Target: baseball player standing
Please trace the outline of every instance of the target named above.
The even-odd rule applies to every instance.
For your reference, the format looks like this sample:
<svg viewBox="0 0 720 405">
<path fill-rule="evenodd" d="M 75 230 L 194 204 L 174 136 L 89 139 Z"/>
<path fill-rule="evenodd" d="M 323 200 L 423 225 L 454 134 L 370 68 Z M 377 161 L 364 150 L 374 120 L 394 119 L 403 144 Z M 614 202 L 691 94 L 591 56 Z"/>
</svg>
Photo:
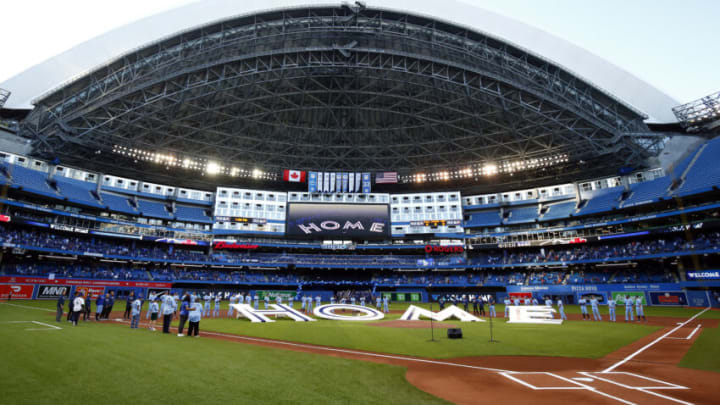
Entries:
<svg viewBox="0 0 720 405">
<path fill-rule="evenodd" d="M 558 299 L 557 303 L 558 307 L 558 311 L 562 320 L 567 320 L 567 318 L 564 311 L 564 305 L 562 299 Z"/>
<path fill-rule="evenodd" d="M 505 308 L 504 312 L 504 316 L 506 319 L 509 318 L 510 307 L 512 303 L 510 299 L 509 298 L 505 298 L 504 302 Z"/>
<path fill-rule="evenodd" d="M 644 314 L 644 310 L 642 301 L 642 297 L 637 296 L 635 300 L 636 316 L 637 321 L 640 322 L 641 318 L 644 322 L 648 322 Z"/>
<path fill-rule="evenodd" d="M 583 320 L 590 320 L 589 315 L 587 309 L 587 300 L 583 297 L 582 296 L 578 302 L 578 303 L 580 307 Z"/>
<path fill-rule="evenodd" d="M 213 314 L 213 317 L 219 317 L 220 311 L 221 297 L 221 293 L 218 292 L 216 296 L 215 297 L 215 302 Z"/>
<path fill-rule="evenodd" d="M 625 322 L 632 321 L 634 321 L 633 306 L 633 301 L 628 294 L 627 296 L 626 294 L 625 301 Z"/>
<path fill-rule="evenodd" d="M 593 315 L 593 320 L 596 321 L 600 321 L 603 319 L 602 318 L 599 311 L 598 304 L 599 304 L 598 299 L 596 296 L 592 296 L 590 300 L 591 307 Z"/>
<path fill-rule="evenodd" d="M 609 317 L 611 322 L 616 322 L 616 302 L 612 296 L 608 299 L 608 303 Z"/>
</svg>

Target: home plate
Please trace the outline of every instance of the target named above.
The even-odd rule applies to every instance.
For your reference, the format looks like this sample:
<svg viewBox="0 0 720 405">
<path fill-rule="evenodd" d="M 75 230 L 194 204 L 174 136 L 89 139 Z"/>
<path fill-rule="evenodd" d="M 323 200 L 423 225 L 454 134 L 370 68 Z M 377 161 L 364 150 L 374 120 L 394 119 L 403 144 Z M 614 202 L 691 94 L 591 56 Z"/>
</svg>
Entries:
<svg viewBox="0 0 720 405">
<path fill-rule="evenodd" d="M 575 377 L 571 379 L 582 382 L 591 382 L 595 380 L 592 378 L 579 377 Z"/>
</svg>

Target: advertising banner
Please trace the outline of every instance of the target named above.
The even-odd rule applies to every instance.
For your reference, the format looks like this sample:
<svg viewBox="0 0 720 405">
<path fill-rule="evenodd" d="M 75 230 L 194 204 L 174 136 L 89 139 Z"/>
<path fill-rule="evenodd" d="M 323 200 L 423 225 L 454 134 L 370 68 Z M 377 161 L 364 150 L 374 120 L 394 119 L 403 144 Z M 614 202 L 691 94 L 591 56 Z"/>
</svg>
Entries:
<svg viewBox="0 0 720 405">
<path fill-rule="evenodd" d="M 171 288 L 173 283 L 132 281 L 98 280 L 66 279 L 50 279 L 43 277 L 26 277 L 0 276 L 0 283 L 14 283 L 37 284 L 69 285 L 72 286 L 78 285 L 97 286 L 120 287 L 142 287 L 165 288 Z"/>
<path fill-rule="evenodd" d="M 339 204 L 317 203 L 291 203 L 288 208 L 286 232 L 287 236 L 295 238 L 319 240 L 385 240 L 390 238 L 390 218 L 387 204 Z"/>
<path fill-rule="evenodd" d="M 706 280 L 720 280 L 720 270 L 698 270 L 696 271 L 686 271 L 687 281 Z"/>
<path fill-rule="evenodd" d="M 384 297 L 388 297 L 391 302 L 421 302 L 422 298 L 420 293 L 408 292 L 383 292 L 382 295 Z M 373 304 L 370 299 L 367 304 Z"/>
<path fill-rule="evenodd" d="M 82 297 L 87 297 L 89 292 L 90 296 L 90 297 L 93 301 L 97 299 L 100 295 L 105 293 L 104 292 L 105 288 L 103 287 L 82 286 L 78 286 L 77 288 L 76 286 L 76 292 L 79 291 L 84 296 Z"/>
<path fill-rule="evenodd" d="M 606 304 L 606 296 L 604 292 L 590 292 L 586 293 L 577 293 L 577 297 L 578 301 L 582 298 L 586 299 L 588 303 L 589 303 L 591 299 L 596 298 L 598 299 L 598 303 L 601 304 Z"/>
<path fill-rule="evenodd" d="M 256 293 L 261 301 L 267 296 L 269 296 L 270 300 L 274 302 L 276 297 L 278 296 L 282 297 L 283 302 L 287 302 L 290 297 L 296 298 L 297 291 L 283 290 L 256 290 Z"/>
<path fill-rule="evenodd" d="M 34 290 L 34 285 L 8 284 L 2 284 L 0 287 L 0 300 L 7 300 L 10 295 L 12 299 L 32 299 Z"/>
<path fill-rule="evenodd" d="M 645 297 L 645 293 L 641 291 L 623 291 L 619 292 L 613 291 L 612 294 L 613 299 L 617 302 L 618 305 L 624 305 L 626 296 L 636 299 L 640 297 L 642 301 L 641 301 L 643 305 L 648 305 Z"/>
<path fill-rule="evenodd" d="M 532 293 L 528 292 L 511 292 L 509 293 L 510 299 L 515 299 L 517 298 L 523 300 L 527 298 L 532 299 Z"/>
<path fill-rule="evenodd" d="M 69 299 L 70 292 L 72 287 L 64 285 L 39 285 L 36 299 L 56 299 L 62 296 Z"/>
<path fill-rule="evenodd" d="M 650 301 L 652 305 L 674 306 L 683 306 L 688 305 L 687 295 L 683 292 L 649 292 L 650 297 Z"/>
</svg>

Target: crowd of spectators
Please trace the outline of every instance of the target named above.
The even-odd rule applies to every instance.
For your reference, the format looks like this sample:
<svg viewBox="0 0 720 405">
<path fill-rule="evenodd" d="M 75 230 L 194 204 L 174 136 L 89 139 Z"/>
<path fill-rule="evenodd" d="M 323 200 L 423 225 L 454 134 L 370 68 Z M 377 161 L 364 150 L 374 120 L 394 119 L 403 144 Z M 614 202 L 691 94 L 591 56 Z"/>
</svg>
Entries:
<svg viewBox="0 0 720 405">
<path fill-rule="evenodd" d="M 232 271 L 162 267 L 145 268 L 128 265 L 79 264 L 24 263 L 4 264 L 0 270 L 3 275 L 12 275 L 46 277 L 52 273 L 58 278 L 153 281 L 160 282 L 209 282 L 233 284 L 271 284 L 301 286 L 306 285 L 351 286 L 483 286 L 532 285 L 588 284 L 643 282 L 678 282 L 677 275 L 668 270 L 654 272 L 644 269 L 626 269 L 610 271 L 551 271 L 523 272 L 498 270 L 451 272 L 385 272 L 375 273 L 359 271 L 349 271 L 318 273 L 301 273 L 282 271 L 236 270 Z"/>
<path fill-rule="evenodd" d="M 362 254 L 355 252 L 349 254 L 303 253 L 277 253 L 220 251 L 210 254 L 202 247 L 191 247 L 141 241 L 101 238 L 88 235 L 78 236 L 24 228 L 12 228 L 0 224 L 0 243 L 12 243 L 27 247 L 38 247 L 55 249 L 72 254 L 93 253 L 130 259 L 143 258 L 159 260 L 249 266 L 256 264 L 276 264 L 280 267 L 293 266 L 305 266 L 320 267 L 327 266 L 405 268 L 460 267 L 491 265 L 507 265 L 579 262 L 589 260 L 609 261 L 613 259 L 627 260 L 644 256 L 697 250 L 720 249 L 720 232 L 711 232 L 697 235 L 692 241 L 681 237 L 640 240 L 611 244 L 586 244 L 564 249 L 510 249 L 487 251 L 475 251 L 467 260 L 461 255 L 432 256 L 387 254 Z M 526 283 L 535 284 L 555 284 L 563 281 L 558 273 L 548 272 L 541 275 L 534 275 Z M 501 282 L 513 283 L 518 281 L 508 279 Z M 603 278 L 602 274 L 597 281 L 604 282 Z"/>
<path fill-rule="evenodd" d="M 698 234 L 692 241 L 683 237 L 663 238 L 648 240 L 634 240 L 626 243 L 610 244 L 590 244 L 580 245 L 565 249 L 539 249 L 529 250 L 507 249 L 500 251 L 494 251 L 469 258 L 470 264 L 516 264 L 562 262 L 573 262 L 587 260 L 604 260 L 616 258 L 634 258 L 640 256 L 696 250 L 720 249 L 720 232 L 712 232 L 705 234 Z"/>
</svg>

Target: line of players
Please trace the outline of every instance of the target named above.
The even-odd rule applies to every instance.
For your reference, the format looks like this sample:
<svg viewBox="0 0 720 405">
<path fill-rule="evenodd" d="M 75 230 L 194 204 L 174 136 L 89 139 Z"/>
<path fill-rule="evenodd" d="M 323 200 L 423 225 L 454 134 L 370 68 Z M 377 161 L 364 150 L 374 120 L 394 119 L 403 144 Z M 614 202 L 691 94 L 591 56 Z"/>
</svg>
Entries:
<svg viewBox="0 0 720 405">
<path fill-rule="evenodd" d="M 637 321 L 641 321 L 648 322 L 644 314 L 644 309 L 643 302 L 641 297 L 634 297 L 627 295 L 624 300 L 625 308 L 625 322 L 630 322 L 635 321 L 635 315 L 637 315 Z M 579 299 L 578 304 L 580 308 L 583 320 L 603 321 L 599 308 L 599 300 L 597 296 L 592 295 L 589 300 L 583 296 Z M 508 318 L 511 305 L 518 306 L 522 304 L 527 305 L 538 305 L 538 300 L 535 298 L 526 298 L 522 300 L 519 298 L 507 298 L 504 300 L 505 308 L 505 317 Z M 612 298 L 607 302 L 608 308 L 609 320 L 616 323 L 616 309 L 618 302 Z M 564 310 L 564 303 L 560 298 L 557 302 L 558 313 L 562 320 L 568 320 Z M 545 305 L 552 307 L 553 303 L 549 297 L 545 297 Z M 588 311 L 588 304 L 591 308 L 592 314 L 592 318 Z"/>
<path fill-rule="evenodd" d="M 206 293 L 201 297 L 191 293 L 191 303 L 201 299 L 204 303 L 202 313 L 202 317 L 220 317 L 220 304 L 222 300 L 222 294 Z M 227 297 L 230 305 L 227 312 L 228 317 L 233 316 L 234 311 L 231 305 L 244 303 L 251 306 L 255 309 L 259 309 L 261 300 L 258 294 L 255 295 L 239 293 Z M 320 306 L 322 302 L 322 297 L 301 296 L 299 300 L 301 303 L 301 311 L 309 313 L 313 311 L 313 305 Z M 378 297 L 375 298 L 375 306 L 377 310 L 389 313 L 390 302 L 388 296 Z M 355 296 L 349 298 L 350 304 L 355 305 L 359 301 L 359 306 L 366 307 L 366 296 L 361 296 L 357 301 Z M 264 309 L 268 309 L 273 300 L 266 294 L 263 300 L 264 304 Z M 291 295 L 287 299 L 287 305 L 294 308 L 296 297 Z M 276 304 L 283 304 L 283 299 L 282 295 L 276 295 L 274 300 Z M 339 304 L 346 304 L 348 300 L 344 297 L 339 299 Z M 336 304 L 337 301 L 334 295 L 330 299 L 330 304 Z M 149 319 L 151 315 L 150 308 L 145 317 Z M 150 297 L 151 302 L 154 297 Z"/>
<path fill-rule="evenodd" d="M 478 295 L 474 296 L 463 295 L 459 297 L 452 295 L 447 296 L 442 296 L 437 299 L 441 310 L 445 308 L 446 301 L 453 305 L 462 303 L 465 311 L 468 312 L 470 302 L 473 306 L 473 315 L 485 316 L 484 306 L 487 304 L 489 308 L 489 317 L 496 317 L 495 306 L 495 301 L 493 296 L 482 297 Z M 625 322 L 633 322 L 637 316 L 637 321 L 641 321 L 648 322 L 644 314 L 644 308 L 642 298 L 627 295 L 624 300 L 625 310 Z M 598 297 L 593 295 L 589 300 L 582 296 L 578 302 L 583 320 L 587 320 L 602 321 L 602 316 L 599 309 L 599 301 Z M 503 302 L 505 305 L 505 311 L 504 315 L 506 319 L 509 317 L 510 306 L 529 305 L 539 305 L 539 301 L 535 298 L 516 298 L 506 297 Z M 616 322 L 616 309 L 618 302 L 612 298 L 608 300 L 608 308 L 609 318 L 611 322 Z M 558 298 L 557 303 L 558 313 L 561 319 L 568 320 L 564 310 L 564 302 Z M 554 302 L 548 297 L 545 297 L 544 305 L 552 307 Z M 592 314 L 592 318 L 588 311 L 588 304 L 591 308 Z"/>
</svg>

